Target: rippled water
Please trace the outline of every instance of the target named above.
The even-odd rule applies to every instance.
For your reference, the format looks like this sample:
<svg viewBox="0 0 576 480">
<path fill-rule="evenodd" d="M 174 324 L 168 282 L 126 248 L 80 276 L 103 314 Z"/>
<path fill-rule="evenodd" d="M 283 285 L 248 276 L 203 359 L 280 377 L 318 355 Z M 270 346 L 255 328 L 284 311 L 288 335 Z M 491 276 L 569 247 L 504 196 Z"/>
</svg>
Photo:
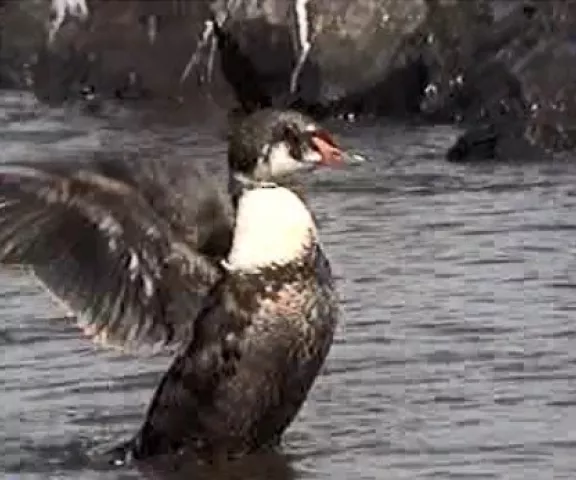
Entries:
<svg viewBox="0 0 576 480">
<path fill-rule="evenodd" d="M 368 156 L 370 161 L 346 171 L 321 173 L 311 185 L 313 204 L 321 222 L 323 238 L 339 278 L 345 318 L 323 375 L 319 378 L 301 414 L 285 436 L 284 455 L 253 459 L 231 471 L 213 472 L 207 478 L 264 479 L 572 479 L 576 471 L 576 343 L 575 300 L 576 163 L 482 166 L 454 166 L 443 161 L 442 154 L 456 133 L 446 128 L 422 129 L 387 126 L 337 126 L 345 143 Z M 0 280 L 0 471 L 22 478 L 111 479 L 140 478 L 142 471 L 98 465 L 89 454 L 129 436 L 139 425 L 145 406 L 170 358 L 134 358 L 102 350 L 86 342 L 32 281 L 15 270 L 2 270 Z M 212 156 L 222 162 L 224 147 L 219 131 L 207 127 L 145 125 L 120 111 L 111 119 L 86 117 L 79 112 L 46 110 L 25 97 L 12 94 L 0 96 L 0 159 L 57 155 L 82 155 L 98 149 L 136 148 L 140 141 L 150 148 L 171 145 L 177 155 Z"/>
</svg>

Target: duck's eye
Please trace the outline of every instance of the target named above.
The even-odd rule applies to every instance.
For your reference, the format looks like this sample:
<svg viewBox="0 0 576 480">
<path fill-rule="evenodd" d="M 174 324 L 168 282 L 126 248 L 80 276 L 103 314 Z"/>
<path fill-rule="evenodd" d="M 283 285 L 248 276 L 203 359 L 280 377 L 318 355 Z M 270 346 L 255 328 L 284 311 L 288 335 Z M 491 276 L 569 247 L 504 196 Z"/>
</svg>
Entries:
<svg viewBox="0 0 576 480">
<path fill-rule="evenodd" d="M 300 135 L 298 131 L 295 127 L 291 125 L 287 125 L 284 129 L 283 134 L 283 139 L 286 143 L 289 150 L 290 156 L 297 160 L 302 160 L 303 156 L 302 145 L 302 140 Z"/>
</svg>

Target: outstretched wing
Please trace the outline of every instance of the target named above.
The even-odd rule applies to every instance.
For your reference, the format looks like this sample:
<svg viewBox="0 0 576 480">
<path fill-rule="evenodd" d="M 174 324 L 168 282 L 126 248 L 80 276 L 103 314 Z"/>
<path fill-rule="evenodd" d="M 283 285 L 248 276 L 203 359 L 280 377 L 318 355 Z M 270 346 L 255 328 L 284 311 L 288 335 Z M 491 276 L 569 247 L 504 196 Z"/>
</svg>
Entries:
<svg viewBox="0 0 576 480">
<path fill-rule="evenodd" d="M 174 348 L 191 336 L 193 322 L 204 298 L 222 274 L 216 262 L 192 249 L 151 206 L 133 186 L 90 169 L 77 168 L 54 168 L 47 163 L 0 165 L 0 262 L 28 265 L 49 290 L 75 313 L 86 333 L 97 341 L 131 350 L 148 347 L 156 351 L 160 348 Z"/>
</svg>

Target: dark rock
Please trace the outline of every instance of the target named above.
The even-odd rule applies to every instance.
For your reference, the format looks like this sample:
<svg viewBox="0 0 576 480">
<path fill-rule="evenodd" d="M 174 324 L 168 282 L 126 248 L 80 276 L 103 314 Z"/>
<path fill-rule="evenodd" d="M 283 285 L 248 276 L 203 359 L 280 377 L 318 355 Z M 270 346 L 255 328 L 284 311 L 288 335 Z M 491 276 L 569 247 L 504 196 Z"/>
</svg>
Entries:
<svg viewBox="0 0 576 480">
<path fill-rule="evenodd" d="M 316 116 L 369 115 L 412 121 L 460 124 L 466 131 L 447 155 L 453 161 L 524 156 L 574 149 L 576 141 L 573 118 L 576 114 L 576 3 L 566 0 L 533 1 L 511 0 L 236 0 L 90 0 L 88 18 L 67 18 L 48 43 L 49 0 L 0 1 L 0 87 L 32 87 L 38 98 L 53 105 L 81 99 L 97 112 L 99 103 L 109 98 L 127 102 L 175 102 L 197 108 L 206 101 L 228 110 L 236 105 L 243 112 L 270 105 L 295 107 Z M 215 17 L 218 21 L 211 35 L 209 21 Z"/>
<path fill-rule="evenodd" d="M 576 132 L 571 126 L 576 112 L 576 44 L 572 33 L 576 24 L 576 4 L 559 0 L 547 2 L 493 2 L 493 20 L 474 44 L 467 55 L 461 55 L 452 67 L 430 67 L 431 83 L 422 109 L 431 119 L 462 124 L 468 130 L 449 151 L 447 157 L 453 161 L 472 161 L 482 159 L 519 159 L 546 158 L 549 154 L 575 148 Z"/>
<path fill-rule="evenodd" d="M 36 60 L 38 51 L 44 46 L 44 32 L 49 12 L 47 2 L 30 2 L 3 0 L 0 3 L 0 88 L 28 88 L 31 83 L 30 67 Z"/>
<path fill-rule="evenodd" d="M 406 38 L 415 32 L 426 16 L 427 8 L 425 0 L 373 0 L 369 1 L 329 0 L 313 0 L 302 3 L 301 15 L 296 12 L 297 1 L 267 0 L 258 3 L 248 0 L 241 1 L 227 17 L 222 30 L 239 47 L 237 51 L 249 59 L 255 71 L 235 72 L 237 79 L 244 75 L 244 86 L 237 82 L 234 87 L 241 90 L 240 102 L 252 102 L 259 84 L 253 79 L 260 78 L 262 90 L 272 103 L 302 105 L 323 112 L 337 112 L 343 109 L 382 114 L 413 111 L 417 103 L 411 91 L 423 85 L 420 69 L 404 61 L 405 55 L 397 53 Z M 31 50 L 38 59 L 33 70 L 33 87 L 39 98 L 54 103 L 76 99 L 87 89 L 104 98 L 127 98 L 147 98 L 193 102 L 199 97 L 210 96 L 226 106 L 230 105 L 233 93 L 224 78 L 230 78 L 230 58 L 221 58 L 222 69 L 216 69 L 212 76 L 208 72 L 214 63 L 210 55 L 212 41 L 200 42 L 207 21 L 214 10 L 222 16 L 225 2 L 202 0 L 153 1 L 149 0 L 94 0 L 88 3 L 91 9 L 87 21 L 68 18 L 54 36 L 51 45 L 47 47 L 48 12 L 44 12 L 41 28 L 36 27 L 35 32 L 41 39 Z M 299 38 L 303 28 L 311 45 L 308 55 L 301 55 L 303 47 Z M 38 0 L 21 0 L 21 9 L 30 15 Z M 397 86 L 404 83 L 414 85 L 398 102 Z M 13 7 L 0 21 L 1 27 L 10 23 L 15 15 Z M 298 61 L 302 60 L 297 82 L 292 77 Z"/>
<path fill-rule="evenodd" d="M 264 74 L 259 72 L 251 58 L 244 52 L 234 36 L 220 25 L 218 21 L 213 20 L 213 26 L 220 56 L 220 62 L 222 73 L 234 91 L 236 99 L 240 105 L 240 109 L 246 113 L 272 106 L 272 99 L 268 92 L 268 87 Z"/>
<path fill-rule="evenodd" d="M 349 113 L 393 116 L 404 118 L 418 115 L 424 89 L 428 82 L 428 67 L 422 54 L 430 26 L 443 10 L 461 11 L 457 27 L 464 31 L 476 23 L 478 0 L 468 0 L 459 6 L 423 0 L 312 0 L 305 2 L 278 0 L 238 1 L 233 11 L 226 12 L 226 1 L 194 0 L 157 1 L 147 0 L 92 0 L 87 21 L 69 18 L 63 23 L 50 46 L 46 48 L 48 15 L 45 10 L 41 28 L 36 27 L 35 55 L 38 59 L 33 70 L 33 87 L 39 98 L 52 103 L 78 98 L 85 89 L 105 98 L 150 98 L 188 100 L 209 95 L 228 105 L 232 93 L 225 79 L 237 78 L 231 84 L 240 103 L 267 103 L 296 105 L 321 114 Z M 214 62 L 210 55 L 211 41 L 200 42 L 207 21 L 214 13 L 225 18 L 220 33 L 220 41 L 236 47 L 224 49 L 214 75 L 206 74 Z M 31 15 L 38 0 L 22 0 L 21 9 Z M 1 19 L 3 24 L 10 24 L 15 14 L 13 9 Z M 241 62 L 230 58 L 245 56 L 247 69 L 238 66 Z M 308 40 L 310 47 L 307 56 L 302 53 Z M 294 74 L 300 61 L 299 76 Z"/>
</svg>

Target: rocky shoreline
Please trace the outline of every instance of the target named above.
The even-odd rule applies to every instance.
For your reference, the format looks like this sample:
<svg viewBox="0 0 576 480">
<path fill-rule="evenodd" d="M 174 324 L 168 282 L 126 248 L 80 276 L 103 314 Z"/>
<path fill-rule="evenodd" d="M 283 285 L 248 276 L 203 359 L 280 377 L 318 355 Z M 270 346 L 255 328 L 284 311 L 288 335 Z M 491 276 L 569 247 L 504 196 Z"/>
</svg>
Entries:
<svg viewBox="0 0 576 480">
<path fill-rule="evenodd" d="M 528 159 L 573 150 L 576 143 L 576 131 L 571 124 L 576 111 L 576 3 L 565 0 L 533 1 L 507 0 L 245 0 L 29 0 L 0 0 L 0 88 L 28 88 L 47 104 L 57 105 L 67 102 L 87 102 L 94 106 L 112 97 L 124 102 L 159 101 L 191 105 L 208 99 L 221 108 L 249 110 L 264 105 L 292 106 L 316 116 L 380 117 L 402 121 L 455 124 L 466 130 L 445 155 L 451 161 Z"/>
</svg>

